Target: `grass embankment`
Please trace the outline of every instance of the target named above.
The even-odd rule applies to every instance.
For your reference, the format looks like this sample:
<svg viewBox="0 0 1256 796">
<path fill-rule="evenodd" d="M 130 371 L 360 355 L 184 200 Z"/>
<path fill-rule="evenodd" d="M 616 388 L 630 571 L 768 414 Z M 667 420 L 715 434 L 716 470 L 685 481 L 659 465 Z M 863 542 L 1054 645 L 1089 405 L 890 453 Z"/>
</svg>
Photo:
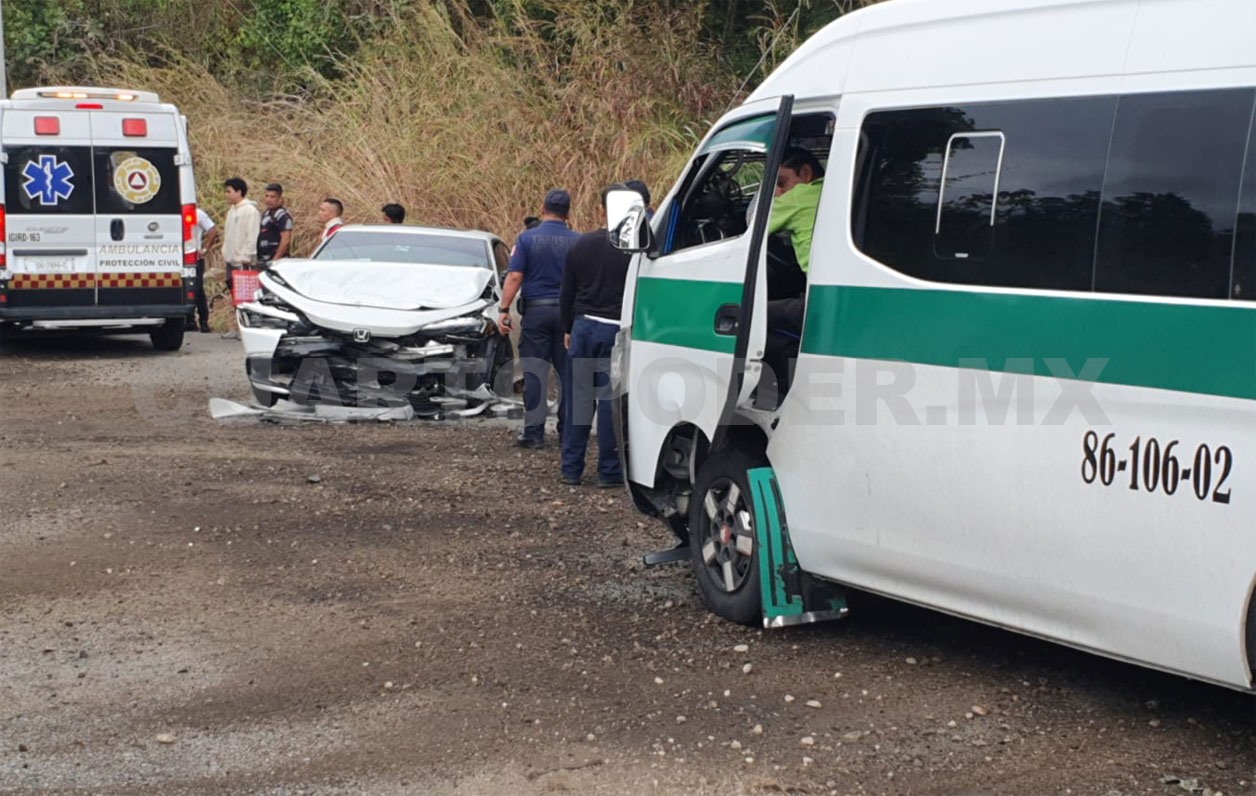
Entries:
<svg viewBox="0 0 1256 796">
<path fill-rule="evenodd" d="M 534 21 L 486 24 L 424 3 L 398 14 L 382 38 L 366 44 L 337 81 L 320 83 L 312 97 L 249 99 L 219 83 L 204 69 L 184 61 L 158 68 L 116 62 L 109 67 L 109 80 L 160 92 L 189 116 L 201 202 L 221 222 L 226 208 L 219 186 L 227 176 L 244 176 L 259 204 L 264 183 L 281 182 L 298 223 L 296 253 L 306 254 L 317 240 L 316 207 L 325 195 L 342 199 L 349 222 L 377 222 L 382 203 L 401 202 L 415 223 L 488 229 L 512 240 L 524 216 L 536 213 L 545 189 L 559 185 L 573 192 L 573 226 L 589 230 L 602 224 L 599 193 L 606 184 L 629 178 L 644 178 L 660 193 L 668 187 L 710 120 L 729 103 L 738 80 L 714 68 L 715 59 L 695 51 L 698 17 L 694 10 L 635 9 L 632 14 L 606 15 L 592 2 L 552 0 L 561 27 Z"/>
</svg>

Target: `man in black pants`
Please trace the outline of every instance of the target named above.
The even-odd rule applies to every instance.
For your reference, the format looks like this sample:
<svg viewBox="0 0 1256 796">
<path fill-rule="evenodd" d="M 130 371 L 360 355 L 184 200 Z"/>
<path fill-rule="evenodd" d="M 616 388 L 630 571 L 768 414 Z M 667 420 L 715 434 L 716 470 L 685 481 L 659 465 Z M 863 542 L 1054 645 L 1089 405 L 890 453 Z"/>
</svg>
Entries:
<svg viewBox="0 0 1256 796">
<path fill-rule="evenodd" d="M 211 248 L 217 237 L 218 231 L 217 227 L 204 208 L 197 207 L 197 221 L 193 229 L 197 252 L 195 301 L 195 307 L 199 320 L 198 328 L 201 333 L 210 333 L 209 310 L 204 284 L 205 264 L 205 253 Z"/>
<path fill-rule="evenodd" d="M 571 198 L 566 190 L 552 189 L 545 196 L 539 226 L 520 233 L 512 251 L 500 306 L 498 324 L 500 333 L 508 334 L 511 328 L 510 306 L 517 293 L 522 293 L 518 310 L 523 315 L 519 351 L 524 368 L 524 395 L 525 423 L 523 431 L 516 443 L 521 448 L 539 448 L 543 446 L 549 375 L 551 365 L 563 379 L 566 366 L 566 352 L 558 309 L 559 297 L 568 251 L 581 236 L 568 227 Z M 561 440 L 563 430 L 563 408 L 559 408 L 558 434 Z"/>
<path fill-rule="evenodd" d="M 560 315 L 566 338 L 568 368 L 563 384 L 562 410 L 566 413 L 562 447 L 561 482 L 575 486 L 581 482 L 594 413 L 596 407 L 598 445 L 598 486 L 609 488 L 622 486 L 624 480 L 613 425 L 610 389 L 610 358 L 620 324 L 624 287 L 632 254 L 617 250 L 611 243 L 608 230 L 604 228 L 583 235 L 568 252 L 559 304 Z M 619 184 L 610 186 L 601 196 L 604 207 L 607 192 L 614 189 L 632 189 L 641 194 L 647 207 L 651 201 L 645 184 L 635 180 L 633 185 Z"/>
</svg>

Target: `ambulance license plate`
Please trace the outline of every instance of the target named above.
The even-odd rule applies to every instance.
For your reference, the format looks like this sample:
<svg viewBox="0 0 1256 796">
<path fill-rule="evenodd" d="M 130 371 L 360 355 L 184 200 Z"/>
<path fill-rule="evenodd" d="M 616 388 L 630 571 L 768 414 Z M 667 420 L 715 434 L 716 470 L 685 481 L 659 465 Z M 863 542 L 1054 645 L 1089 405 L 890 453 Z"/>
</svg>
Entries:
<svg viewBox="0 0 1256 796">
<path fill-rule="evenodd" d="M 63 257 L 31 257 L 22 259 L 22 264 L 32 273 L 72 273 L 74 262 L 73 258 Z"/>
</svg>

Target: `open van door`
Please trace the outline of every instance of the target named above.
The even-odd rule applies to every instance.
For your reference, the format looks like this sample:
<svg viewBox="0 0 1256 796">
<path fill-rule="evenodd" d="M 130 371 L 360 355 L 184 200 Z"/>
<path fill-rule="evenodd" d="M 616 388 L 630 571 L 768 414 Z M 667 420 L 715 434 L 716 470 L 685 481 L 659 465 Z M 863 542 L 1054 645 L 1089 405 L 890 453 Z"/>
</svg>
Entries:
<svg viewBox="0 0 1256 796">
<path fill-rule="evenodd" d="M 630 441 L 627 452 L 628 479 L 652 486 L 660 451 L 671 430 L 685 424 L 696 426 L 712 441 L 749 401 L 758 382 L 766 335 L 766 230 L 778 166 L 787 137 L 793 98 L 787 95 L 775 108 L 761 104 L 719 128 L 705 140 L 654 222 L 657 238 L 649 252 L 637 258 L 625 299 L 632 301 L 631 320 L 623 335 L 631 353 L 617 358 L 626 372 L 619 383 L 630 393 L 622 408 Z M 620 248 L 638 248 L 629 232 Z"/>
</svg>

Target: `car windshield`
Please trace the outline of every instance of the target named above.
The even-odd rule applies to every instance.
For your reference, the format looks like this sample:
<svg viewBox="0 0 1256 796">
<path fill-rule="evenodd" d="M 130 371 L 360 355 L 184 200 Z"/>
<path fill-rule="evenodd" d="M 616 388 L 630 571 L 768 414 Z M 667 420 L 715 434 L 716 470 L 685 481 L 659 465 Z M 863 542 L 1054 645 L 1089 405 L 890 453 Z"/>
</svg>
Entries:
<svg viewBox="0 0 1256 796">
<path fill-rule="evenodd" d="M 446 235 L 382 230 L 340 230 L 313 256 L 314 260 L 339 260 L 381 262 L 392 262 L 491 268 L 488 248 L 483 240 Z"/>
</svg>

